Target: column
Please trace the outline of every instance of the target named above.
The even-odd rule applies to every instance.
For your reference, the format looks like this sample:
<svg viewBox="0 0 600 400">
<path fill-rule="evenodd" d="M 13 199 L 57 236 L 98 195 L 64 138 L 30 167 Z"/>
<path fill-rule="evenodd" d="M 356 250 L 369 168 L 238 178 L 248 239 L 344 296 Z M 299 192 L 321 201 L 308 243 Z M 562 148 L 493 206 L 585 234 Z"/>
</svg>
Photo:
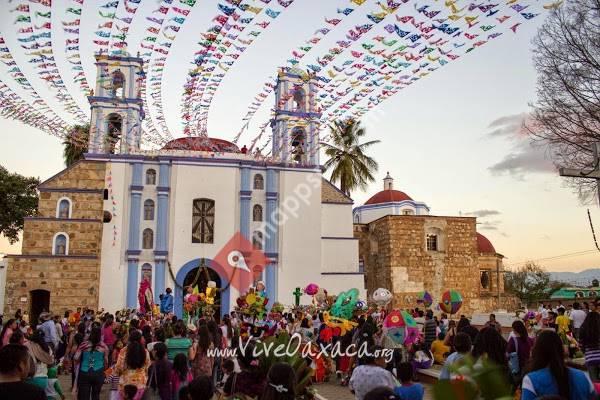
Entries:
<svg viewBox="0 0 600 400">
<path fill-rule="evenodd" d="M 240 232 L 246 239 L 251 241 L 250 230 L 250 216 L 251 198 L 252 192 L 250 184 L 250 168 L 246 167 L 242 167 L 241 171 L 240 210 Z"/>
<path fill-rule="evenodd" d="M 127 285 L 127 308 L 137 308 L 138 275 L 138 268 L 139 256 L 141 252 L 140 247 L 140 228 L 142 187 L 142 180 L 143 166 L 141 162 L 135 162 L 132 166 L 132 183 L 130 187 L 130 207 L 129 230 L 129 243 L 127 253 L 128 262 Z"/>
<path fill-rule="evenodd" d="M 170 178 L 170 164 L 166 161 L 162 161 L 159 167 L 159 171 L 157 191 L 157 212 L 156 235 L 156 244 L 154 253 L 155 257 L 155 269 L 154 273 L 155 279 L 155 286 L 154 293 L 156 302 L 159 302 L 159 295 L 164 292 L 165 288 L 166 274 L 166 264 L 168 256 L 169 210 Z"/>
<path fill-rule="evenodd" d="M 267 169 L 266 180 L 266 195 L 265 234 L 265 255 L 272 261 L 266 267 L 266 279 L 267 295 L 270 300 L 271 304 L 277 300 L 278 290 L 277 292 L 278 282 L 278 237 L 279 233 L 277 216 L 278 196 L 278 174 L 276 170 L 271 169 Z"/>
</svg>

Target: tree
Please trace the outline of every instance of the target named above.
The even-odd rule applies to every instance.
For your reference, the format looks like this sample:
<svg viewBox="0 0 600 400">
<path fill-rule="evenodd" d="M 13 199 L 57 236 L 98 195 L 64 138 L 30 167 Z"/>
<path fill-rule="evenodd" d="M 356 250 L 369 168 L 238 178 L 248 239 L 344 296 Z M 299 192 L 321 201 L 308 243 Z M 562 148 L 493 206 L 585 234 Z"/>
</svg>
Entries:
<svg viewBox="0 0 600 400">
<path fill-rule="evenodd" d="M 0 165 L 0 233 L 8 239 L 11 244 L 15 243 L 18 239 L 18 234 L 23 228 L 24 218 L 35 215 L 37 211 L 38 198 L 36 189 L 40 182 L 37 178 L 31 177 L 26 177 L 15 173 L 11 173 Z"/>
<path fill-rule="evenodd" d="M 342 121 L 335 121 L 330 125 L 331 139 L 332 144 L 321 142 L 321 144 L 325 149 L 325 153 L 329 158 L 324 165 L 325 170 L 331 170 L 331 176 L 330 180 L 334 183 L 339 182 L 340 190 L 349 196 L 350 192 L 358 188 L 366 189 L 367 184 L 374 181 L 373 173 L 378 170 L 378 163 L 364 152 L 371 146 L 381 141 L 374 140 L 363 143 L 359 143 L 361 139 L 366 133 L 365 129 L 361 126 L 359 121 L 350 119 Z"/>
<path fill-rule="evenodd" d="M 542 144 L 547 146 L 555 164 L 572 168 L 592 168 L 596 166 L 592 145 L 600 139 L 600 0 L 571 0 L 550 14 L 534 39 L 534 63 L 538 74 L 537 85 L 537 101 L 533 106 L 532 121 L 526 124 L 530 135 Z M 574 187 L 583 200 L 590 200 L 596 192 L 596 179 L 570 179 L 569 184 Z"/>
<path fill-rule="evenodd" d="M 524 266 L 514 271 L 508 271 L 505 274 L 505 289 L 518 297 L 523 302 L 527 304 L 531 304 L 548 297 L 548 291 L 550 280 L 550 274 L 543 270 L 542 267 L 532 262 L 527 262 Z"/>
<path fill-rule="evenodd" d="M 89 136 L 90 124 L 84 125 L 75 125 L 67 133 L 63 142 L 64 147 L 63 156 L 66 166 L 69 167 L 77 161 L 83 158 L 83 154 L 87 152 Z"/>
</svg>

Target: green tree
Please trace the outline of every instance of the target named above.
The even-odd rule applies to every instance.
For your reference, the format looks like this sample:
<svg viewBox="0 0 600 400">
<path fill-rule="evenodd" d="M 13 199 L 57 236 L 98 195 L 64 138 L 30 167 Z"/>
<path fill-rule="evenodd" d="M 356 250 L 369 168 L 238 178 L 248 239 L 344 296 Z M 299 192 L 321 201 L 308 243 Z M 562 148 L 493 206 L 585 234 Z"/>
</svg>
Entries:
<svg viewBox="0 0 600 400">
<path fill-rule="evenodd" d="M 87 152 L 89 136 L 90 124 L 84 125 L 75 125 L 68 131 L 63 142 L 64 147 L 63 156 L 66 166 L 69 167 L 77 161 L 83 158 L 83 154 Z"/>
<path fill-rule="evenodd" d="M 325 153 L 329 158 L 324 165 L 325 170 L 331 170 L 331 176 L 330 180 L 334 183 L 339 182 L 340 190 L 349 196 L 350 192 L 358 188 L 366 189 L 367 184 L 374 181 L 373 173 L 378 170 L 378 163 L 371 157 L 365 153 L 369 147 L 380 142 L 379 140 L 372 140 L 361 144 L 360 141 L 366 133 L 365 129 L 361 126 L 360 121 L 349 119 L 342 121 L 335 121 L 330 125 L 331 139 L 331 144 L 323 142 L 321 144 L 325 149 Z"/>
<path fill-rule="evenodd" d="M 523 302 L 527 304 L 531 304 L 536 302 L 549 296 L 548 291 L 550 287 L 550 274 L 541 267 L 533 262 L 528 262 L 523 266 L 513 271 L 508 271 L 505 274 L 505 289 L 518 297 Z"/>
<path fill-rule="evenodd" d="M 38 197 L 36 189 L 39 184 L 39 179 L 32 177 L 26 177 L 15 173 L 11 173 L 0 165 L 0 233 L 8 239 L 11 244 L 18 241 L 18 234 L 23 228 L 24 218 L 35 215 L 37 211 Z"/>
</svg>

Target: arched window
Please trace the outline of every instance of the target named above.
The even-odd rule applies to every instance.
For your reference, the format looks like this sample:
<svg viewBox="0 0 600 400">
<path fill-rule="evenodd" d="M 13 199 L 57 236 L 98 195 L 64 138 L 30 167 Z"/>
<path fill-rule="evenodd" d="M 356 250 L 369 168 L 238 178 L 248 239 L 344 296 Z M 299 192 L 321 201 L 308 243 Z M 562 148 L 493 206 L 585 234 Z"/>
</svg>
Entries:
<svg viewBox="0 0 600 400">
<path fill-rule="evenodd" d="M 595 291 L 589 291 L 588 293 L 588 297 L 595 297 L 597 296 L 597 292 Z"/>
<path fill-rule="evenodd" d="M 427 234 L 426 239 L 427 250 L 430 251 L 438 251 L 438 236 L 435 234 Z"/>
<path fill-rule="evenodd" d="M 426 244 L 426 250 L 429 251 L 441 252 L 445 251 L 445 234 L 441 227 L 428 227 L 426 230 L 426 238 L 425 236 Z"/>
<path fill-rule="evenodd" d="M 143 239 L 142 248 L 145 249 L 152 249 L 153 247 L 153 231 L 148 228 L 143 231 Z"/>
<path fill-rule="evenodd" d="M 215 201 L 208 199 L 195 199 L 193 202 L 192 225 L 192 243 L 213 243 L 214 241 L 215 207 Z"/>
<path fill-rule="evenodd" d="M 149 185 L 155 185 L 156 183 L 156 171 L 153 169 L 148 169 L 146 172 L 146 184 Z"/>
<path fill-rule="evenodd" d="M 258 222 L 263 221 L 263 211 L 262 206 L 258 205 L 254 205 L 253 210 L 253 221 L 254 221 Z"/>
<path fill-rule="evenodd" d="M 300 127 L 296 127 L 292 130 L 291 139 L 291 148 L 292 160 L 299 162 L 303 162 L 305 159 L 305 145 L 306 135 L 304 129 Z"/>
<path fill-rule="evenodd" d="M 68 235 L 65 233 L 58 233 L 54 236 L 53 243 L 53 255 L 68 255 L 68 243 L 69 245 Z"/>
<path fill-rule="evenodd" d="M 359 214 L 355 214 L 354 217 L 354 223 L 360 223 L 360 216 Z"/>
<path fill-rule="evenodd" d="M 298 88 L 298 89 L 294 91 L 293 97 L 294 107 L 294 111 L 300 112 L 304 112 L 306 108 L 306 97 L 305 92 L 302 88 Z"/>
<path fill-rule="evenodd" d="M 490 288 L 490 276 L 489 271 L 485 270 L 481 270 L 483 271 L 480 271 L 480 284 L 482 289 L 489 290 Z"/>
<path fill-rule="evenodd" d="M 141 281 L 147 280 L 149 283 L 151 288 L 152 286 L 152 265 L 148 263 L 144 263 L 141 268 Z"/>
<path fill-rule="evenodd" d="M 262 250 L 263 248 L 263 236 L 262 232 L 258 231 L 255 231 L 253 234 L 252 241 L 253 247 L 258 250 Z"/>
<path fill-rule="evenodd" d="M 116 145 L 121 138 L 122 132 L 122 116 L 115 113 L 110 113 L 106 119 L 107 123 L 106 150 L 112 154 L 117 147 Z"/>
<path fill-rule="evenodd" d="M 575 297 L 578 298 L 583 298 L 584 296 L 584 292 L 580 291 L 578 291 L 575 293 Z"/>
<path fill-rule="evenodd" d="M 119 70 L 117 70 L 112 73 L 111 80 L 111 93 L 112 97 L 124 97 L 125 77 L 123 73 Z"/>
<path fill-rule="evenodd" d="M 67 219 L 71 217 L 71 201 L 67 198 L 62 198 L 58 201 L 57 212 L 57 218 Z"/>
<path fill-rule="evenodd" d="M 255 190 L 263 190 L 264 188 L 264 179 L 262 175 L 260 174 L 256 174 L 254 177 L 254 186 L 253 186 Z"/>
<path fill-rule="evenodd" d="M 155 204 L 153 200 L 149 199 L 146 199 L 144 203 L 144 220 L 154 220 Z"/>
</svg>

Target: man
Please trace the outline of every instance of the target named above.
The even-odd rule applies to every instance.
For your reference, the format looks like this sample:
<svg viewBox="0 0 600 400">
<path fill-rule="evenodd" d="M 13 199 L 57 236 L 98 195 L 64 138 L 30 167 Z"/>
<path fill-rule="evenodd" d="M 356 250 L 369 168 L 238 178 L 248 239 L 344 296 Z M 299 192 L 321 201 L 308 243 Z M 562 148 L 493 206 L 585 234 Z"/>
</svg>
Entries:
<svg viewBox="0 0 600 400">
<path fill-rule="evenodd" d="M 166 288 L 166 294 L 164 294 L 161 300 L 160 307 L 160 312 L 163 314 L 168 314 L 173 312 L 173 299 L 172 292 L 171 288 Z"/>
<path fill-rule="evenodd" d="M 59 338 L 57 334 L 55 322 L 51 317 L 50 313 L 46 312 L 41 313 L 39 318 L 40 324 L 37 328 L 44 332 L 44 337 L 45 341 L 53 351 L 56 351 L 59 343 Z"/>
<path fill-rule="evenodd" d="M 424 350 L 429 351 L 432 343 L 436 340 L 436 332 L 437 326 L 433 317 L 433 312 L 430 310 L 428 310 L 425 316 L 425 321 L 423 326 L 424 342 Z"/>
<path fill-rule="evenodd" d="M 485 324 L 485 327 L 489 327 L 493 328 L 499 332 L 499 333 L 503 333 L 502 332 L 501 324 L 496 320 L 495 313 L 494 315 L 493 313 L 489 315 L 489 322 L 488 320 Z"/>
<path fill-rule="evenodd" d="M 575 339 L 579 340 L 579 332 L 582 325 L 587 315 L 584 311 L 580 309 L 580 302 L 573 302 L 573 310 L 571 311 L 570 318 L 572 322 L 573 326 L 573 334 Z"/>
<path fill-rule="evenodd" d="M 30 369 L 30 355 L 26 346 L 15 344 L 9 344 L 0 349 L 0 399 L 38 400 L 43 400 L 47 399 L 44 389 L 29 383 L 23 382 L 28 376 Z"/>
<path fill-rule="evenodd" d="M 569 330 L 570 324 L 570 320 L 565 314 L 565 310 L 563 307 L 559 307 L 558 310 L 558 317 L 556 317 L 557 333 L 564 333 L 566 334 Z"/>
</svg>

